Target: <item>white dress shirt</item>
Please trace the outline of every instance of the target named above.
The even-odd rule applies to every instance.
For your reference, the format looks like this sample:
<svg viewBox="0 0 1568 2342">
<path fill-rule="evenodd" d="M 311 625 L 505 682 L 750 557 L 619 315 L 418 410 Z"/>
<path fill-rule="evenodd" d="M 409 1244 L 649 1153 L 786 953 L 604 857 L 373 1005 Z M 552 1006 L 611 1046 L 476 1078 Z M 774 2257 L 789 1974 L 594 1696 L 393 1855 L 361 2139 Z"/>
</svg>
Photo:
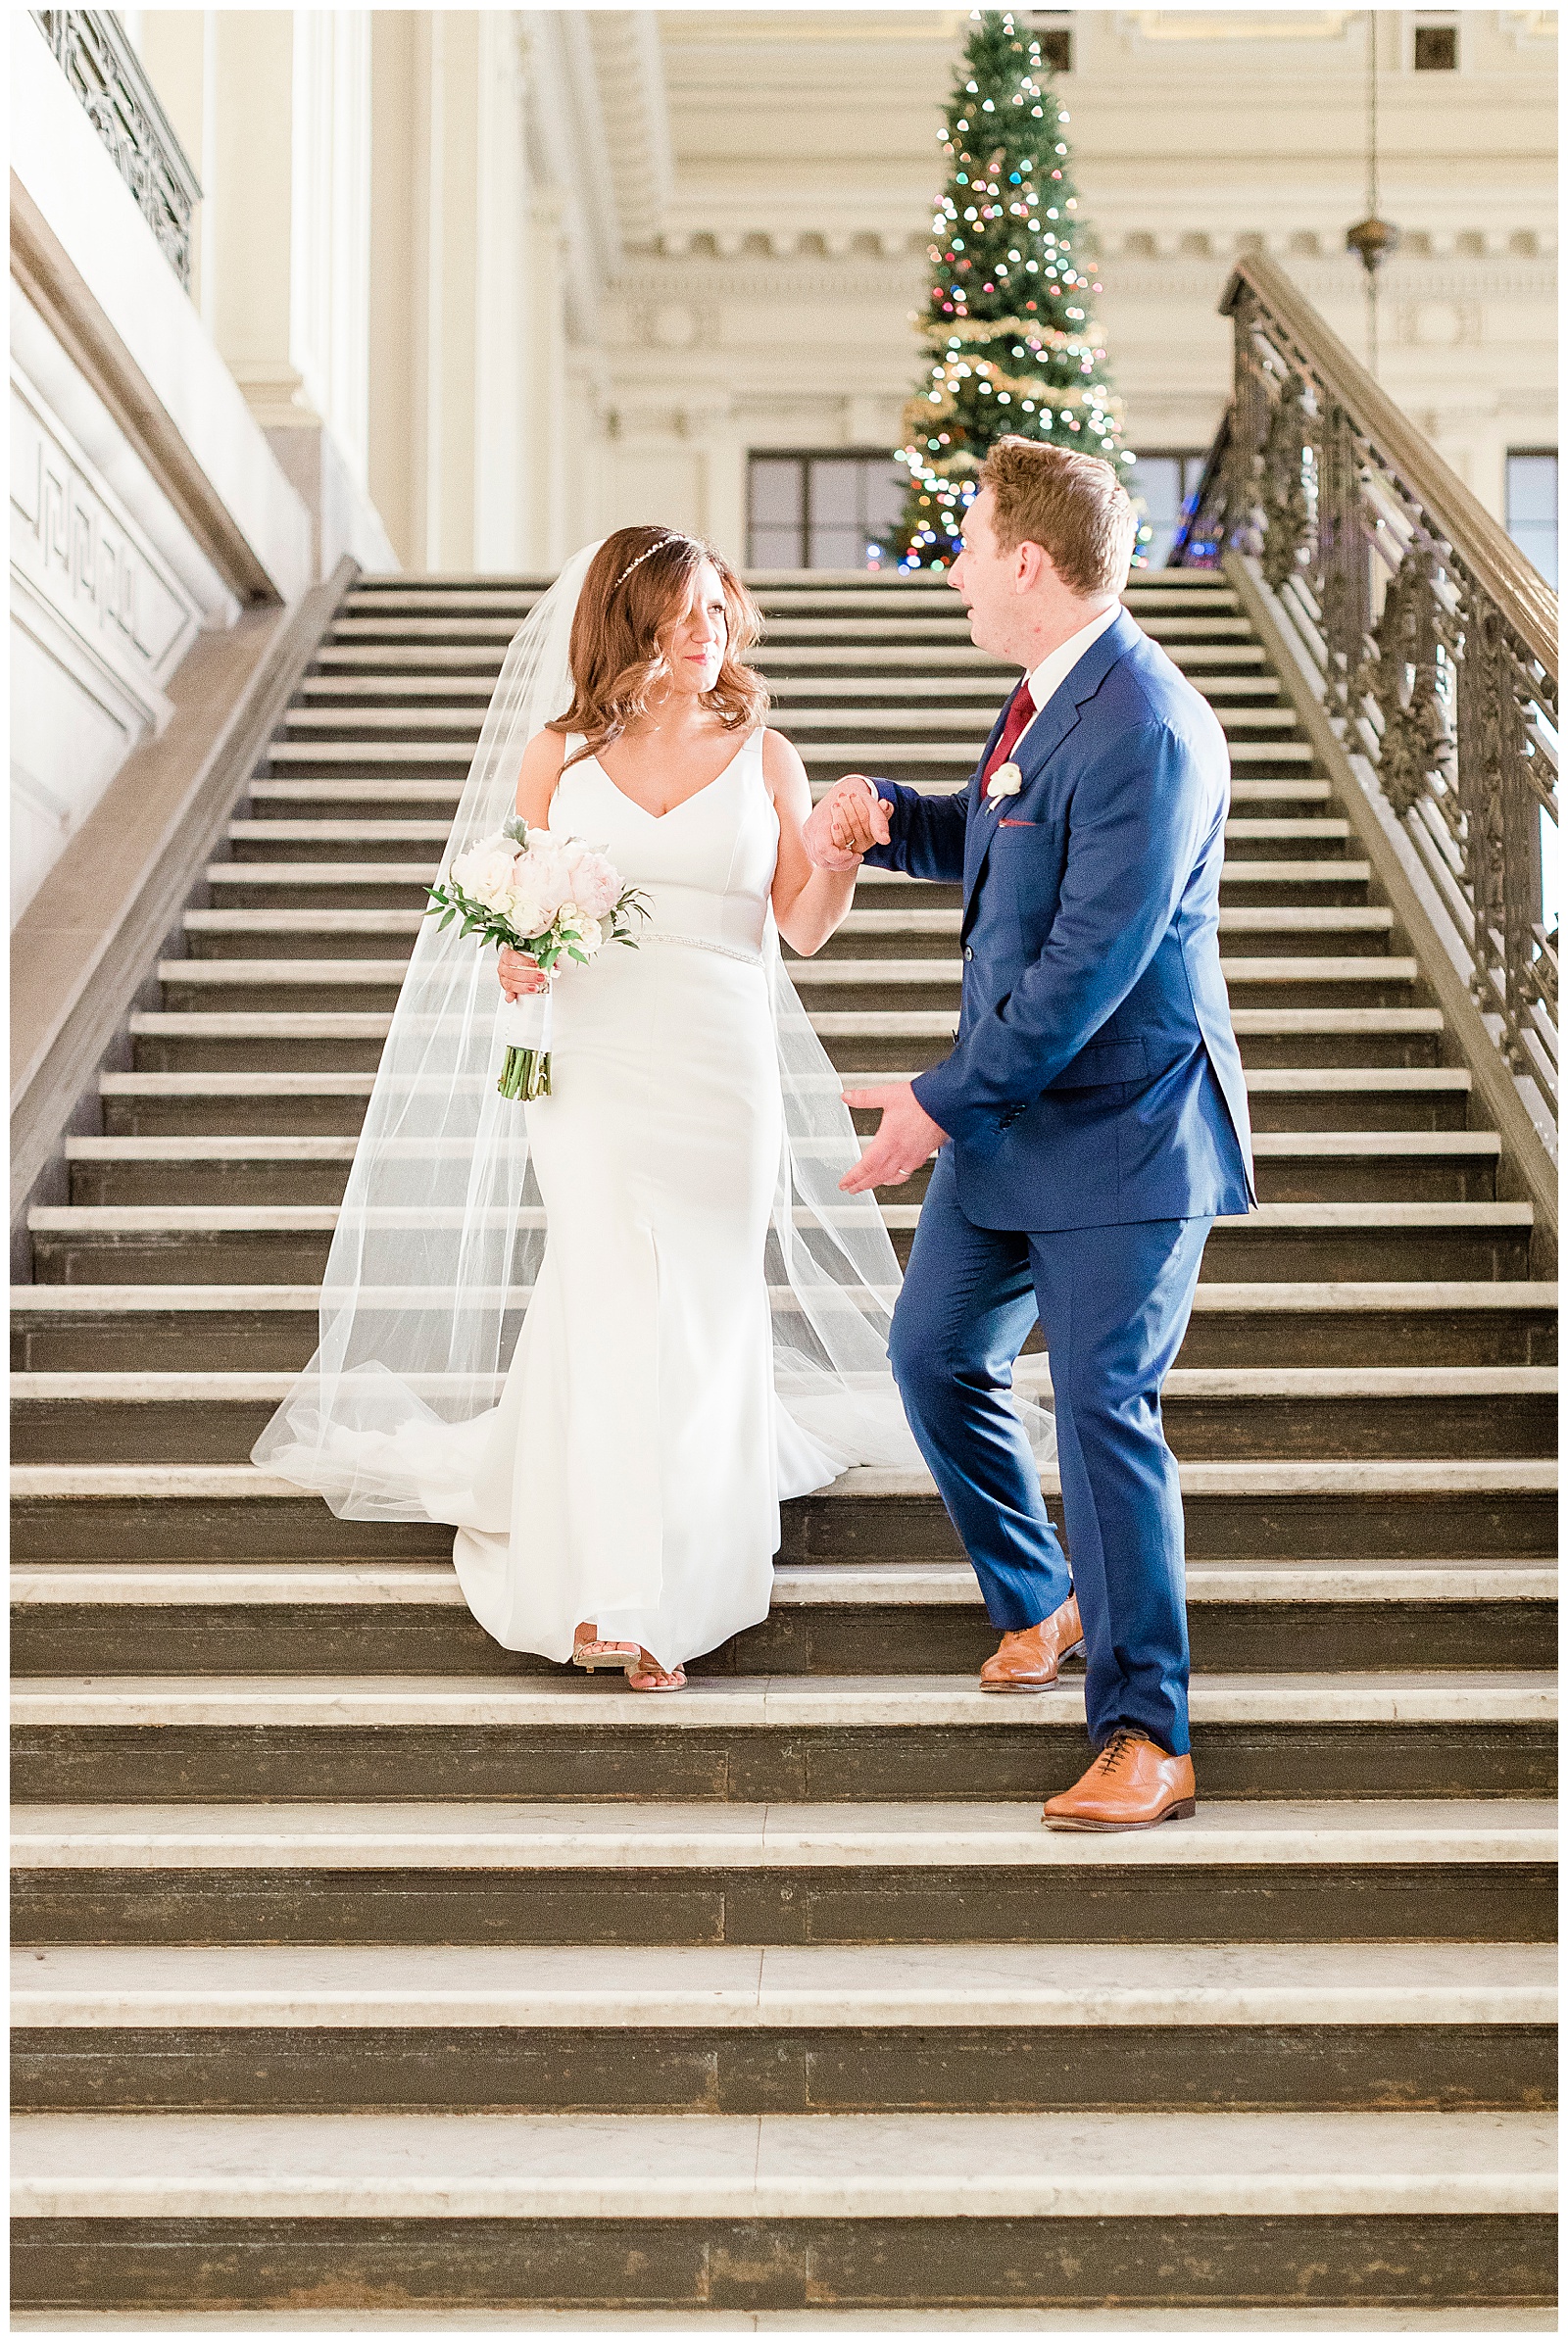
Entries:
<svg viewBox="0 0 1568 2342">
<path fill-rule="evenodd" d="M 1112 604 L 1047 656 L 1025 679 L 1037 711 L 1011 752 L 1015 761 L 1018 749 L 1028 737 L 1033 723 L 1084 655 L 1120 613 L 1120 601 Z"/>
</svg>

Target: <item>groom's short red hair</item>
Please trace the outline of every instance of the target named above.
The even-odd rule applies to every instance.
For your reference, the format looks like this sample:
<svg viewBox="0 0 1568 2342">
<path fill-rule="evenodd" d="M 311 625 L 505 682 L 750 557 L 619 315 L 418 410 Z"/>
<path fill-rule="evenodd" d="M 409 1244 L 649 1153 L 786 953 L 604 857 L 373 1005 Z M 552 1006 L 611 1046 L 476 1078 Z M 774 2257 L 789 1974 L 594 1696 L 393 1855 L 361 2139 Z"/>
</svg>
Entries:
<svg viewBox="0 0 1568 2342">
<path fill-rule="evenodd" d="M 994 444 L 980 472 L 979 486 L 993 493 L 992 526 L 1000 551 L 1008 552 L 1024 541 L 1039 545 L 1050 557 L 1059 576 L 1072 592 L 1084 597 L 1124 590 L 1136 540 L 1137 520 L 1128 493 L 1111 465 L 1098 457 L 1009 434 Z"/>
</svg>

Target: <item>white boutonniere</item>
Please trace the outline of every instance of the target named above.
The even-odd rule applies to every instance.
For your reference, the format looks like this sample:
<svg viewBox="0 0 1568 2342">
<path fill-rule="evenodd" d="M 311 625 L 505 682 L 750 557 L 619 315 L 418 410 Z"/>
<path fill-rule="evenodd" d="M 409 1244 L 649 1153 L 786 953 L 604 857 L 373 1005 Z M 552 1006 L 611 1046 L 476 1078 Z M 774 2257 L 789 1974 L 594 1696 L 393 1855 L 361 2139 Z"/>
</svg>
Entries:
<svg viewBox="0 0 1568 2342">
<path fill-rule="evenodd" d="M 1000 765 L 986 785 L 986 797 L 988 802 L 1017 795 L 1022 788 L 1022 774 L 1016 763 L 1009 761 Z"/>
</svg>

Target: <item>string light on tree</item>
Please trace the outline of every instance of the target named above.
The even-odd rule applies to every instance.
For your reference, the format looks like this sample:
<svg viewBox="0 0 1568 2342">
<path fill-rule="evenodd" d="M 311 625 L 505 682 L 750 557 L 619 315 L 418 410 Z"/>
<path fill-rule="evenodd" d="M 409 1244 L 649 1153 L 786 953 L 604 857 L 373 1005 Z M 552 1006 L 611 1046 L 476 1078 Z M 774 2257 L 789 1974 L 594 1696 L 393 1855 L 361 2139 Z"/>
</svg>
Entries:
<svg viewBox="0 0 1568 2342">
<path fill-rule="evenodd" d="M 931 361 L 904 415 L 906 444 L 895 453 L 911 474 L 904 512 L 886 547 L 903 569 L 945 569 L 958 553 L 958 532 L 985 455 L 996 440 L 1010 433 L 1080 448 L 1129 466 L 1134 460 L 1120 448 L 1120 405 L 1111 391 L 1090 301 L 1103 289 L 1084 252 L 1085 236 L 1064 130 L 1070 120 L 1050 86 L 1037 38 L 1017 28 L 1012 13 L 974 10 L 962 65 L 938 137 L 949 165 L 948 182 L 934 209 L 928 309 L 916 318 Z"/>
</svg>

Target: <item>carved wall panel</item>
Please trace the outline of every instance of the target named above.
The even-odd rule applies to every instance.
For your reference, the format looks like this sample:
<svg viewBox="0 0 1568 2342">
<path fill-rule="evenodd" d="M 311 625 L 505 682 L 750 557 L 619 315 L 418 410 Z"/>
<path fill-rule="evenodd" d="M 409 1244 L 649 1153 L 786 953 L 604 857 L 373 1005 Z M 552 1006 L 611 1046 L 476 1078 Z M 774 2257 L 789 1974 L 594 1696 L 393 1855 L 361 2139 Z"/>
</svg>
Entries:
<svg viewBox="0 0 1568 2342">
<path fill-rule="evenodd" d="M 11 838 L 13 924 L 127 755 L 148 735 L 162 730 L 170 711 L 164 688 L 200 629 L 201 611 L 24 373 L 13 365 L 10 395 L 11 714 Z"/>
<path fill-rule="evenodd" d="M 19 371 L 11 379 L 11 558 L 14 577 L 24 582 L 81 641 L 83 648 L 143 701 L 149 720 L 160 720 L 164 704 L 162 688 L 199 630 L 201 613 L 127 519 Z"/>
</svg>

